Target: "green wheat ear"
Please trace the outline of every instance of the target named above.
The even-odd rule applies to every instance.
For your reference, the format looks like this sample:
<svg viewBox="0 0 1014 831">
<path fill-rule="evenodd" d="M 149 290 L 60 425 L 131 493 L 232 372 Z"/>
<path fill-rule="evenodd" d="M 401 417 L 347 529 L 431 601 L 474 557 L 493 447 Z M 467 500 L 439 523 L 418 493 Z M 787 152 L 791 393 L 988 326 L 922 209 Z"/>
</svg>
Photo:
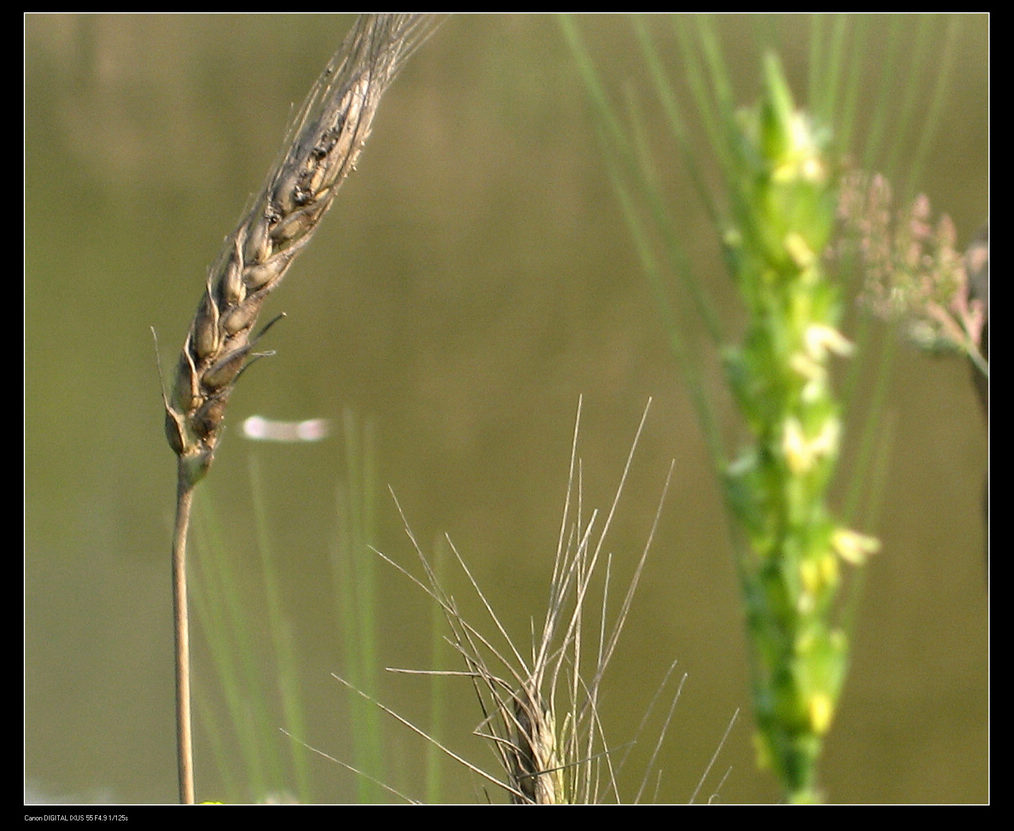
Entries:
<svg viewBox="0 0 1014 831">
<path fill-rule="evenodd" d="M 754 670 L 753 687 L 758 758 L 779 777 L 790 802 L 819 800 L 815 773 L 824 738 L 832 722 L 846 672 L 848 645 L 845 632 L 835 621 L 835 600 L 841 581 L 839 563 L 860 564 L 879 543 L 839 526 L 826 505 L 826 494 L 838 456 L 840 432 L 839 407 L 830 380 L 830 359 L 850 355 L 853 347 L 837 329 L 840 311 L 839 289 L 823 268 L 822 255 L 829 243 L 835 219 L 838 178 L 829 157 L 829 132 L 795 108 L 778 59 L 769 53 L 764 61 L 764 91 L 759 105 L 730 123 L 728 187 L 731 200 L 731 219 L 725 235 L 728 261 L 750 320 L 742 344 L 726 351 L 727 375 L 737 403 L 749 427 L 751 442 L 725 470 L 725 497 L 750 547 L 739 563 Z"/>
<path fill-rule="evenodd" d="M 838 461 L 845 396 L 837 397 L 831 385 L 832 362 L 856 352 L 839 330 L 840 288 L 829 276 L 829 265 L 857 265 L 888 279 L 867 288 L 867 306 L 891 299 L 887 312 L 902 312 L 909 331 L 925 346 L 957 348 L 972 363 L 981 404 L 988 405 L 988 246 L 982 237 L 960 256 L 945 222 L 909 237 L 879 227 L 881 206 L 868 200 L 849 208 L 850 183 L 835 164 L 844 152 L 864 167 L 880 166 L 893 179 L 916 181 L 926 161 L 955 62 L 955 36 L 963 17 L 894 16 L 886 20 L 887 48 L 878 83 L 864 87 L 869 50 L 866 17 L 809 15 L 809 115 L 798 111 L 776 55 L 766 55 L 760 71 L 763 93 L 756 107 L 740 113 L 714 19 L 707 15 L 633 16 L 632 25 L 660 113 L 705 214 L 721 240 L 726 265 L 747 311 L 747 332 L 732 346 L 705 280 L 695 270 L 683 225 L 673 212 L 648 141 L 652 122 L 634 90 L 617 106 L 572 17 L 558 18 L 585 84 L 603 147 L 603 159 L 642 269 L 656 295 L 660 319 L 694 405 L 734 523 L 737 573 L 745 606 L 759 761 L 778 776 L 787 801 L 820 799 L 815 775 L 823 740 L 834 718 L 847 665 L 848 606 L 862 580 L 848 580 L 848 565 L 860 565 L 880 546 L 876 540 L 841 526 L 827 506 L 826 495 Z M 703 384 L 700 350 L 688 344 L 681 314 L 696 312 L 715 348 L 721 350 L 727 382 L 748 430 L 747 447 L 730 454 L 716 405 Z M 870 452 L 890 362 L 882 360 L 851 486 L 854 492 L 876 475 Z M 913 240 L 932 261 L 930 271 L 899 268 L 899 254 L 910 252 Z M 871 264 L 864 250 L 847 261 L 829 255 L 856 239 L 879 257 Z M 714 187 L 696 145 L 697 132 L 706 143 L 720 174 Z M 673 37 L 681 65 L 669 72 L 659 38 Z M 780 28 L 757 16 L 758 42 L 773 43 Z M 844 241 L 836 224 L 839 218 L 859 232 Z M 932 77 L 930 102 L 923 109 L 917 101 Z M 928 211 L 918 203 L 911 216 L 924 221 Z M 860 110 L 872 120 L 859 136 Z M 913 22 L 913 41 L 898 36 Z"/>
</svg>

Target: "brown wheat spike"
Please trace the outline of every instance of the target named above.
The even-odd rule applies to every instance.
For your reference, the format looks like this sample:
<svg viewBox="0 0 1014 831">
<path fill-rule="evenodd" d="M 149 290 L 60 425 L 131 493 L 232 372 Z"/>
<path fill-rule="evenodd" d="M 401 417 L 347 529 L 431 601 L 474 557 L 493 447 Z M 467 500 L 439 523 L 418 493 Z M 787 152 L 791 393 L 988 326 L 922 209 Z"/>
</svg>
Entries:
<svg viewBox="0 0 1014 831">
<path fill-rule="evenodd" d="M 177 750 L 180 801 L 188 805 L 195 801 L 191 705 L 186 550 L 193 489 L 210 467 L 221 432 L 226 406 L 240 372 L 256 357 L 253 349 L 259 336 L 252 333 L 266 296 L 277 287 L 296 255 L 307 244 L 333 200 L 339 185 L 353 168 L 368 136 L 379 101 L 408 57 L 434 28 L 437 19 L 427 15 L 362 15 L 318 79 L 290 127 L 280 159 L 273 168 L 265 186 L 225 245 L 207 278 L 206 289 L 185 340 L 169 396 L 163 391 L 166 436 L 177 457 L 177 500 L 172 549 L 174 631 L 176 647 Z"/>
<path fill-rule="evenodd" d="M 255 355 L 253 330 L 265 299 L 278 285 L 297 254 L 308 243 L 345 177 L 352 171 L 368 137 L 379 101 L 408 57 L 434 29 L 436 20 L 430 15 L 381 14 L 361 16 L 312 89 L 289 129 L 285 148 L 266 185 L 225 245 L 207 280 L 207 286 L 185 340 L 170 395 L 164 398 L 166 433 L 171 447 L 180 459 L 180 476 L 191 486 L 209 469 L 220 434 L 225 408 L 239 374 Z"/>
</svg>

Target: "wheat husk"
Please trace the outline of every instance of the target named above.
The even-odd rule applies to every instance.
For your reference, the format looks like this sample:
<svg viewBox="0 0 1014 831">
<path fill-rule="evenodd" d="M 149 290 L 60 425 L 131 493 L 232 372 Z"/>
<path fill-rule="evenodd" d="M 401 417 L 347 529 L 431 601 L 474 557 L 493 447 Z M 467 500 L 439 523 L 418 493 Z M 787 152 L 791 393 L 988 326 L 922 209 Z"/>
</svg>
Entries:
<svg viewBox="0 0 1014 831">
<path fill-rule="evenodd" d="M 209 271 L 205 290 L 181 350 L 170 392 L 164 396 L 166 433 L 171 448 L 179 457 L 181 475 L 189 486 L 201 479 L 211 465 L 221 432 L 226 406 L 239 375 L 258 354 L 253 351 L 261 333 L 254 332 L 265 299 L 279 285 L 296 256 L 307 245 L 333 201 L 339 186 L 354 168 L 370 132 L 379 101 L 406 60 L 434 29 L 438 20 L 431 15 L 383 14 L 361 16 L 314 86 L 290 127 L 283 152 L 259 196 L 254 200 L 236 229 L 227 237 L 219 258 Z"/>
</svg>

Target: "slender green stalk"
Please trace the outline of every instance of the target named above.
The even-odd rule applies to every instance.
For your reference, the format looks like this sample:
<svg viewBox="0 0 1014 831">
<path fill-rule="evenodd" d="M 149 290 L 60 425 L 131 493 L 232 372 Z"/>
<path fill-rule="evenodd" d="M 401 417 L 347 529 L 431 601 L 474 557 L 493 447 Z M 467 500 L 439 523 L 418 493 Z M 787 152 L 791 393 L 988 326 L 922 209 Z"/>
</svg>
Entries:
<svg viewBox="0 0 1014 831">
<path fill-rule="evenodd" d="M 265 591 L 268 626 L 277 663 L 276 677 L 283 713 L 284 723 L 297 735 L 305 734 L 305 722 L 298 683 L 291 625 L 284 611 L 279 589 L 278 571 L 267 525 L 268 508 L 261 485 L 259 469 L 252 458 L 251 463 L 251 476 L 254 498 L 254 515 L 256 519 Z M 304 754 L 296 752 L 295 746 L 289 746 L 295 781 L 294 791 L 302 801 L 308 801 L 310 797 L 309 773 Z M 280 759 L 272 758 L 276 765 L 280 765 Z"/>
<path fill-rule="evenodd" d="M 368 693 L 375 692 L 377 667 L 376 562 L 368 554 L 370 546 L 375 543 L 376 529 L 374 516 L 375 490 L 375 453 L 372 425 L 359 426 L 351 411 L 346 410 L 343 417 L 346 480 L 341 483 L 337 507 L 338 527 L 332 558 L 332 572 L 336 581 L 335 596 L 343 633 L 345 649 L 344 659 L 351 682 Z M 354 747 L 355 762 L 360 769 L 377 771 L 383 769 L 384 745 L 379 713 L 358 696 L 350 696 L 350 731 Z M 365 776 L 357 780 L 359 801 L 374 804 L 383 795 L 376 782 Z"/>
<path fill-rule="evenodd" d="M 642 266 L 655 292 L 667 337 L 686 379 L 686 386 L 692 396 L 712 458 L 718 464 L 723 455 L 721 439 L 715 415 L 699 380 L 698 367 L 685 347 L 676 312 L 663 276 L 667 270 L 678 274 L 683 288 L 707 326 L 709 335 L 716 344 L 721 340 L 721 326 L 692 271 L 690 262 L 655 179 L 646 167 L 645 154 L 630 136 L 630 130 L 613 108 L 602 80 L 572 18 L 563 14 L 558 19 L 588 91 L 597 121 L 609 150 L 605 158 L 608 173 L 616 191 L 628 227 L 633 237 Z M 717 217 L 717 207 L 711 200 L 689 149 L 677 100 L 658 67 L 658 59 L 640 19 L 635 17 L 635 26 L 661 102 L 699 193 L 713 218 Z M 695 63 L 688 73 L 692 88 L 704 87 L 703 70 Z M 656 256 L 649 241 L 652 231 L 664 241 L 665 259 Z M 717 119 L 709 118 L 714 112 L 706 107 L 705 121 L 709 131 L 718 129 Z M 642 201 L 647 203 L 647 222 L 638 210 Z"/>
<path fill-rule="evenodd" d="M 449 721 L 448 705 L 448 686 L 446 677 L 434 675 L 430 687 L 430 720 L 434 734 L 441 734 Z M 426 755 L 426 801 L 431 804 L 439 802 L 443 791 L 443 780 L 439 749 L 431 744 L 427 744 Z M 443 617 L 438 606 L 433 605 L 430 621 L 430 633 L 432 665 L 439 666 L 446 651 L 443 633 Z M 445 579 L 445 566 L 450 554 L 448 545 L 442 540 L 438 540 L 434 546 L 433 572 L 439 582 Z"/>
<path fill-rule="evenodd" d="M 292 676 L 288 630 L 272 608 L 273 581 L 269 541 L 257 476 L 252 470 L 251 483 L 266 604 L 258 600 L 256 608 L 267 606 L 274 655 L 267 656 L 248 597 L 240 588 L 246 583 L 235 567 L 236 560 L 212 503 L 212 491 L 204 491 L 195 505 L 192 549 L 195 554 L 191 585 L 194 610 L 211 657 L 211 664 L 225 705 L 225 717 L 205 719 L 203 734 L 209 739 L 225 787 L 215 797 L 255 802 L 307 793 L 297 771 L 295 788 L 283 772 L 283 756 L 274 738 L 273 718 L 268 703 L 272 695 L 264 675 L 269 672 L 282 693 L 283 721 L 293 730 L 301 730 L 300 719 L 291 715 L 291 692 Z M 201 711 L 211 712 L 210 684 L 206 683 L 196 688 Z M 249 572 L 254 565 L 243 563 L 244 571 Z M 230 746 L 229 739 L 234 737 L 237 747 Z"/>
<path fill-rule="evenodd" d="M 209 488 L 195 501 L 190 550 L 194 553 L 190 582 L 193 614 L 202 631 L 217 685 L 221 691 L 226 715 L 221 718 L 205 718 L 202 731 L 223 781 L 222 790 L 213 794 L 218 799 L 258 801 L 270 790 L 263 762 L 270 758 L 259 748 L 260 728 L 265 721 L 259 667 L 261 661 L 251 636 L 249 605 L 239 589 L 243 582 L 236 575 L 225 534 Z M 195 710 L 211 714 L 214 700 L 210 694 L 210 682 L 195 686 Z M 230 733 L 235 737 L 236 747 L 230 741 Z"/>
</svg>

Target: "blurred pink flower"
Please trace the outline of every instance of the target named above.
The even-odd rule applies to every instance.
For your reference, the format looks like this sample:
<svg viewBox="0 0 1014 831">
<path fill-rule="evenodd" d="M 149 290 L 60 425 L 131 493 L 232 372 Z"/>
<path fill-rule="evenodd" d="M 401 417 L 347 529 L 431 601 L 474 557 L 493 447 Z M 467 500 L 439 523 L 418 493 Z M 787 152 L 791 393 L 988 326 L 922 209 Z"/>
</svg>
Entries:
<svg viewBox="0 0 1014 831">
<path fill-rule="evenodd" d="M 952 220 L 945 214 L 934 225 L 929 197 L 920 193 L 909 207 L 894 212 L 890 185 L 882 175 L 854 172 L 843 177 L 838 212 L 843 232 L 832 256 L 839 261 L 857 260 L 865 277 L 859 303 L 881 319 L 902 325 L 907 336 L 921 348 L 934 352 L 949 351 L 964 352 L 983 373 L 988 375 L 987 362 L 981 348 L 987 311 L 985 298 L 970 290 L 969 273 L 978 265 L 966 263 L 966 256 L 956 248 L 957 233 Z"/>
</svg>

